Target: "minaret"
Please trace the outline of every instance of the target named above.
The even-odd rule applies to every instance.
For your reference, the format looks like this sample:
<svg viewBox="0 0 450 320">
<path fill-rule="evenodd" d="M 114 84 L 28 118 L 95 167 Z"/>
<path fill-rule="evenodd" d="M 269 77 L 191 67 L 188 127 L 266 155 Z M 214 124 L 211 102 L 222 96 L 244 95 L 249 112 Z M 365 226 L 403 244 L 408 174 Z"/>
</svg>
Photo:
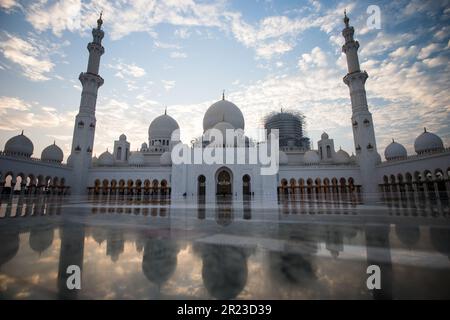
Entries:
<svg viewBox="0 0 450 320">
<path fill-rule="evenodd" d="M 360 166 L 362 182 L 363 192 L 365 202 L 377 200 L 378 189 L 375 171 L 375 167 L 380 160 L 377 150 L 373 123 L 372 116 L 368 109 L 365 87 L 365 83 L 368 77 L 367 71 L 361 71 L 357 52 L 359 47 L 359 42 L 354 40 L 354 28 L 349 25 L 349 19 L 344 11 L 344 19 L 345 27 L 342 32 L 345 39 L 345 43 L 341 50 L 346 54 L 348 70 L 347 74 L 343 79 L 344 83 L 349 87 L 352 107 L 352 123 L 355 149 L 358 162 Z"/>
<path fill-rule="evenodd" d="M 74 176 L 72 185 L 73 189 L 72 194 L 82 194 L 86 193 L 88 169 L 91 165 L 92 154 L 95 132 L 96 121 L 95 112 L 98 88 L 103 84 L 104 80 L 99 75 L 100 57 L 104 52 L 104 48 L 101 43 L 105 33 L 100 29 L 103 23 L 101 13 L 97 23 L 97 28 L 92 29 L 93 41 L 88 44 L 89 58 L 87 70 L 79 75 L 79 79 L 83 87 L 81 97 L 79 112 L 76 117 L 73 137 L 71 154 L 73 166 L 73 172 Z"/>
</svg>

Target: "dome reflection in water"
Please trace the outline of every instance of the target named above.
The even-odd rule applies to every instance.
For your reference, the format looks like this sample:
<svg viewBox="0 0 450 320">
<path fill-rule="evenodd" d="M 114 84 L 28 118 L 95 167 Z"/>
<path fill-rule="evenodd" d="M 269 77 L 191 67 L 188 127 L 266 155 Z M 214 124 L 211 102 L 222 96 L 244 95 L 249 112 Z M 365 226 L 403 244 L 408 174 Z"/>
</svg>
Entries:
<svg viewBox="0 0 450 320">
<path fill-rule="evenodd" d="M 201 196 L 194 202 L 177 203 L 160 194 L 137 194 L 112 197 L 100 194 L 84 204 L 62 205 L 62 197 L 57 195 L 2 199 L 0 227 L 0 295 L 5 298 L 88 299 L 363 299 L 450 298 L 449 289 L 442 284 L 450 282 L 450 231 L 445 206 L 438 210 L 425 204 L 414 206 L 403 206 L 401 198 L 375 210 L 346 201 L 320 201 L 306 194 L 287 201 L 282 197 L 271 205 L 257 201 L 250 195 L 238 200 L 229 195 L 220 195 L 212 202 Z M 371 265 L 378 265 L 382 271 L 381 290 L 371 291 L 366 288 L 367 268 Z M 82 273 L 82 290 L 67 290 L 67 268 L 71 265 L 79 265 Z M 366 224 L 369 215 L 374 223 Z"/>
</svg>

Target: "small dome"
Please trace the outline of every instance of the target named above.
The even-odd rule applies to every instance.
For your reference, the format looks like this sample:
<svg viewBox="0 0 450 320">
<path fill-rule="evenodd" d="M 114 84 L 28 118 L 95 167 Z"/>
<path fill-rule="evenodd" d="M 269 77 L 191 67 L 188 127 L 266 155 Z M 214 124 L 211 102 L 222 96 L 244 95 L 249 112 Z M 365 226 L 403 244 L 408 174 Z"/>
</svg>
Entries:
<svg viewBox="0 0 450 320">
<path fill-rule="evenodd" d="M 240 109 L 233 103 L 223 99 L 211 105 L 206 112 L 203 119 L 203 126 L 204 132 L 209 129 L 213 128 L 217 124 L 220 122 L 227 122 L 232 125 L 236 129 L 240 129 L 244 130 L 245 125 L 245 121 L 242 113 Z"/>
<path fill-rule="evenodd" d="M 54 142 L 53 144 L 48 146 L 42 151 L 41 156 L 41 160 L 46 161 L 61 163 L 63 160 L 64 156 L 63 152 Z"/>
<path fill-rule="evenodd" d="M 129 165 L 136 166 L 143 165 L 144 163 L 144 158 L 142 153 L 138 152 L 134 152 L 129 156 L 128 163 Z"/>
<path fill-rule="evenodd" d="M 4 151 L 9 154 L 30 157 L 33 153 L 34 148 L 33 144 L 29 138 L 24 135 L 22 130 L 22 133 L 19 135 L 13 137 L 8 140 L 5 145 Z"/>
<path fill-rule="evenodd" d="M 98 165 L 103 166 L 113 166 L 114 164 L 114 157 L 108 150 L 104 152 L 98 157 Z"/>
<path fill-rule="evenodd" d="M 384 153 L 386 160 L 403 159 L 407 157 L 407 152 L 404 146 L 392 140 L 392 141 L 386 148 L 384 152 Z"/>
<path fill-rule="evenodd" d="M 322 141 L 323 140 L 325 140 L 329 139 L 329 135 L 325 132 L 323 132 L 321 136 Z"/>
<path fill-rule="evenodd" d="M 91 161 L 92 165 L 97 165 L 98 163 L 98 158 L 95 156 L 94 156 Z"/>
<path fill-rule="evenodd" d="M 126 141 L 127 139 L 126 135 L 125 134 L 121 134 L 119 138 L 120 141 Z"/>
<path fill-rule="evenodd" d="M 171 152 L 164 152 L 160 157 L 160 164 L 163 166 L 171 166 L 172 164 Z"/>
<path fill-rule="evenodd" d="M 444 147 L 442 140 L 439 136 L 430 132 L 427 132 L 425 128 L 424 127 L 424 132 L 416 138 L 416 139 L 414 143 L 414 147 L 417 154 L 421 154 L 429 152 L 438 151 L 443 149 Z"/>
<path fill-rule="evenodd" d="M 335 162 L 341 164 L 349 163 L 350 162 L 350 158 L 349 154 L 345 151 L 341 149 L 339 149 L 336 153 L 335 158 Z"/>
<path fill-rule="evenodd" d="M 314 150 L 308 150 L 304 155 L 304 163 L 307 164 L 316 164 L 320 162 L 320 158 L 318 152 Z"/>
<path fill-rule="evenodd" d="M 279 151 L 279 164 L 282 165 L 287 165 L 288 163 L 288 157 L 285 152 L 281 151 Z"/>
<path fill-rule="evenodd" d="M 142 152 L 143 150 L 147 150 L 148 148 L 147 142 L 146 144 L 145 142 L 141 144 L 141 148 Z"/>
<path fill-rule="evenodd" d="M 353 152 L 352 155 L 350 157 L 350 162 L 355 163 L 356 163 L 356 159 L 357 160 L 355 155 L 354 154 Z"/>
<path fill-rule="evenodd" d="M 179 129 L 179 125 L 173 118 L 166 114 L 159 116 L 152 121 L 149 127 L 148 133 L 149 135 L 149 140 L 159 138 L 163 138 L 170 139 L 173 131 Z"/>
</svg>

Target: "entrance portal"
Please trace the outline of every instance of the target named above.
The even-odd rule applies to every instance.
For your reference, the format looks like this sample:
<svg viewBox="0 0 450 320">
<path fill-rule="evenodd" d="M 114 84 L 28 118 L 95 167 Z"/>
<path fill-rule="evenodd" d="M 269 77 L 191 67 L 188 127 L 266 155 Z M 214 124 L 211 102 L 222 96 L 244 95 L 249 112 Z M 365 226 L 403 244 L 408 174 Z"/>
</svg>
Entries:
<svg viewBox="0 0 450 320">
<path fill-rule="evenodd" d="M 217 184 L 216 193 L 218 195 L 231 195 L 232 193 L 232 177 L 230 171 L 226 169 L 219 169 L 216 180 Z"/>
</svg>

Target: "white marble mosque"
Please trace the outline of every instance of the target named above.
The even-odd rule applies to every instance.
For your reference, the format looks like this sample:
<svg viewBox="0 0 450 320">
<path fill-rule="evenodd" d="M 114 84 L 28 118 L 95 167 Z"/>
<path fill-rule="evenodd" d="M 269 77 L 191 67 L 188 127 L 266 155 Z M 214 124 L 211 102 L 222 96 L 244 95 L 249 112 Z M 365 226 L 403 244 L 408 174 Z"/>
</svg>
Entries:
<svg viewBox="0 0 450 320">
<path fill-rule="evenodd" d="M 348 73 L 342 78 L 350 90 L 352 116 L 349 122 L 353 129 L 355 154 L 350 155 L 342 149 L 336 150 L 334 141 L 325 131 L 317 143 L 317 149 L 298 145 L 293 137 L 291 142 L 279 147 L 279 172 L 274 175 L 261 175 L 261 165 L 253 164 L 217 165 L 206 165 L 172 164 L 171 150 L 179 143 L 170 138 L 177 129 L 182 130 L 175 119 L 166 112 L 153 120 L 148 128 L 148 141 L 144 142 L 138 150 L 130 145 L 125 134 L 119 136 L 112 148 L 95 157 L 92 152 L 95 138 L 97 93 L 104 80 L 99 74 L 100 59 L 104 51 L 102 40 L 104 36 L 101 17 L 97 20 L 98 25 L 92 30 L 93 40 L 88 44 L 89 56 L 87 71 L 80 74 L 79 79 L 83 87 L 79 111 L 75 119 L 71 153 L 65 164 L 62 150 L 55 143 L 45 148 L 39 157 L 35 156 L 33 143 L 23 132 L 9 139 L 0 153 L 0 190 L 2 194 L 25 193 L 42 193 L 79 195 L 92 194 L 153 194 L 164 195 L 173 199 L 180 197 L 213 197 L 219 194 L 227 194 L 237 199 L 247 196 L 271 199 L 281 194 L 288 196 L 299 194 L 355 194 L 365 201 L 379 200 L 385 193 L 400 192 L 423 192 L 432 197 L 448 199 L 450 190 L 450 148 L 446 147 L 440 137 L 424 128 L 414 141 L 415 155 L 408 154 L 404 146 L 395 140 L 384 148 L 384 161 L 378 152 L 372 116 L 367 103 L 365 85 L 369 73 L 361 70 L 358 58 L 359 43 L 354 38 L 354 28 L 349 25 L 349 18 L 345 15 L 342 34 L 345 40 L 342 49 L 347 58 Z M 245 120 L 240 109 L 223 95 L 222 99 L 211 105 L 204 115 L 203 128 L 205 133 L 212 128 L 222 131 L 229 129 L 245 129 Z M 235 149 L 234 143 L 226 143 L 225 149 Z"/>
</svg>

